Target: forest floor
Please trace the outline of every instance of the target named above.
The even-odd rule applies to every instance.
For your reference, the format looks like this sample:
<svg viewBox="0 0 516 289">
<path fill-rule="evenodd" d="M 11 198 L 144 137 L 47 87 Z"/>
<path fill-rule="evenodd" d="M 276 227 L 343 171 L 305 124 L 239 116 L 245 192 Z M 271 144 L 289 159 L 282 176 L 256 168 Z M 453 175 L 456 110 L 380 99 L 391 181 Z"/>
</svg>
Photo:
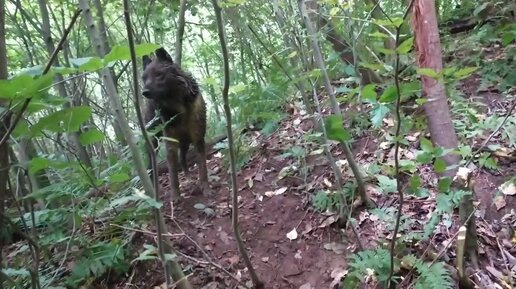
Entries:
<svg viewBox="0 0 516 289">
<path fill-rule="evenodd" d="M 352 215 L 356 220 L 356 235 L 351 229 L 343 230 L 338 227 L 336 213 L 322 213 L 315 211 L 311 199 L 316 192 L 333 188 L 333 174 L 326 159 L 318 146 L 305 144 L 304 137 L 312 128 L 312 123 L 300 108 L 289 108 L 289 116 L 281 121 L 276 132 L 268 137 L 256 131 L 247 132 L 255 148 L 253 156 L 237 174 L 240 231 L 256 271 L 268 289 L 285 288 L 306 289 L 333 288 L 347 272 L 348 257 L 361 248 L 377 248 L 383 240 L 389 239 L 392 233 L 392 224 L 384 222 L 361 206 L 353 209 Z M 184 201 L 174 208 L 174 216 L 167 215 L 168 228 L 183 267 L 190 272 L 189 278 L 195 288 L 237 288 L 238 280 L 249 285 L 249 275 L 239 255 L 231 225 L 229 179 L 220 152 L 209 156 L 208 164 L 213 198 L 207 199 L 196 192 L 197 169 L 191 169 L 189 177 L 179 174 Z M 475 176 L 475 192 L 481 204 L 477 227 L 479 238 L 481 270 L 473 271 L 473 280 L 485 288 L 490 288 L 507 274 L 506 266 L 513 267 L 515 262 L 511 257 L 516 255 L 512 234 L 503 235 L 503 228 L 514 228 L 516 201 L 514 195 L 496 196 L 498 186 L 516 173 L 513 159 L 497 158 L 499 170 L 479 169 Z M 408 196 L 403 208 L 403 216 L 419 221 L 399 233 L 420 232 L 433 214 L 436 206 L 436 177 L 431 167 L 419 166 L 418 172 L 431 196 L 420 198 Z M 411 252 L 421 257 L 424 252 L 443 252 L 439 259 L 449 264 L 452 271 L 455 254 L 454 241 L 457 230 L 457 211 L 454 212 L 452 224 L 439 223 L 428 241 L 410 245 Z M 379 145 L 377 136 L 364 135 L 352 144 L 353 153 L 360 165 L 365 166 L 373 162 L 392 162 L 393 147 Z M 146 261 L 136 266 L 131 277 L 120 282 L 117 288 L 153 288 L 163 283 L 161 264 Z M 486 115 L 498 112 L 500 108 L 508 108 L 507 102 L 491 90 L 477 92 L 478 76 L 474 75 L 460 84 L 466 97 L 479 96 L 484 99 Z M 374 182 L 368 185 L 368 194 L 380 208 L 397 207 L 397 193 L 382 193 Z M 353 181 L 344 157 L 336 144 L 332 142 L 332 150 L 347 181 Z M 293 145 L 304 145 L 309 148 L 304 162 L 293 156 L 281 156 Z M 402 152 L 404 158 L 410 157 L 419 146 L 417 134 L 411 135 L 411 146 Z M 140 243 L 155 243 L 151 236 L 141 236 Z M 162 185 L 168 192 L 168 178 L 165 173 L 160 180 Z M 213 210 L 212 214 L 206 209 L 195 208 L 200 203 Z M 170 205 L 166 203 L 165 212 L 170 213 Z M 302 172 L 303 168 L 309 169 L 305 176 Z M 472 141 L 478 145 L 483 139 Z M 402 288 L 409 288 L 409 281 Z"/>
</svg>

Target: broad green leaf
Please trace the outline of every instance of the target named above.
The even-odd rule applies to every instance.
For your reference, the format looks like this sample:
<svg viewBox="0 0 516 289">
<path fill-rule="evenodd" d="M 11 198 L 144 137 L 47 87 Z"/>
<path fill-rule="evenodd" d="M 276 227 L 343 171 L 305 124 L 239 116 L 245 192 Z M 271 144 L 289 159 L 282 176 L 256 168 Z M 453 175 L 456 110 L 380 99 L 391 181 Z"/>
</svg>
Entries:
<svg viewBox="0 0 516 289">
<path fill-rule="evenodd" d="M 433 159 L 433 155 L 430 153 L 423 152 L 418 154 L 417 154 L 416 158 L 417 162 L 421 163 L 422 164 L 426 164 L 431 163 L 431 162 Z"/>
<path fill-rule="evenodd" d="M 65 132 L 70 132 L 77 131 L 79 130 L 81 125 L 91 117 L 92 111 L 91 107 L 87 106 L 76 106 L 78 107 L 74 107 L 66 109 L 66 113 L 67 119 L 64 120 L 66 125 L 65 126 Z"/>
<path fill-rule="evenodd" d="M 364 99 L 369 101 L 370 102 L 376 102 L 377 93 L 375 92 L 376 84 L 368 84 L 364 86 L 361 91 L 361 97 Z"/>
<path fill-rule="evenodd" d="M 424 137 L 422 137 L 420 141 L 420 146 L 423 151 L 427 153 L 431 153 L 431 155 L 434 151 L 434 147 L 431 141 Z"/>
<path fill-rule="evenodd" d="M 450 191 L 451 183 L 452 183 L 452 179 L 448 177 L 444 177 L 440 179 L 439 178 L 438 185 L 438 191 L 441 193 L 446 193 Z"/>
<path fill-rule="evenodd" d="M 411 49 L 413 44 L 414 37 L 410 37 L 401 43 L 396 49 L 397 52 L 401 55 L 407 54 Z"/>
<path fill-rule="evenodd" d="M 385 116 L 389 111 L 389 109 L 386 105 L 382 104 L 377 104 L 370 112 L 371 116 L 371 120 L 372 124 L 376 127 L 380 127 Z"/>
<path fill-rule="evenodd" d="M 411 193 L 415 193 L 420 189 L 421 183 L 421 177 L 420 179 L 419 175 L 412 175 L 409 180 L 409 190 Z"/>
<path fill-rule="evenodd" d="M 102 132 L 96 129 L 91 129 L 81 134 L 79 138 L 80 144 L 84 146 L 93 144 L 101 141 L 104 140 L 105 136 Z"/>
<path fill-rule="evenodd" d="M 29 170 L 30 172 L 35 173 L 41 170 L 48 168 L 50 165 L 50 160 L 46 158 L 40 157 L 35 157 L 30 161 Z"/>
<path fill-rule="evenodd" d="M 391 103 L 395 101 L 397 96 L 397 93 L 396 88 L 393 84 L 385 89 L 380 98 L 379 101 L 383 103 Z"/>
<path fill-rule="evenodd" d="M 392 193 L 397 191 L 397 188 L 396 179 L 392 179 L 386 176 L 382 175 L 378 175 L 377 178 L 377 179 L 379 183 L 379 188 L 385 193 Z"/>
<path fill-rule="evenodd" d="M 17 138 L 30 135 L 30 129 L 28 124 L 27 121 L 22 118 L 17 124 L 15 128 L 12 133 L 12 136 L 16 138 Z"/>
<path fill-rule="evenodd" d="M 419 81 L 412 81 L 414 82 L 410 82 L 401 84 L 400 89 L 402 96 L 406 96 L 416 94 L 421 91 L 421 82 Z"/>
<path fill-rule="evenodd" d="M 41 131 L 48 130 L 54 132 L 71 132 L 78 131 L 81 124 L 88 120 L 91 115 L 92 111 L 90 107 L 86 106 L 78 106 L 57 111 L 52 113 L 47 116 L 43 117 L 31 128 L 31 132 L 33 136 L 40 135 Z"/>
<path fill-rule="evenodd" d="M 436 158 L 434 162 L 434 166 L 433 166 L 436 173 L 444 173 L 442 172 L 446 171 L 447 166 L 445 162 L 442 158 Z"/>
<path fill-rule="evenodd" d="M 435 79 L 439 78 L 439 74 L 433 69 L 429 68 L 419 68 L 416 70 L 418 74 L 425 76 L 427 76 Z"/>
<path fill-rule="evenodd" d="M 325 125 L 328 136 L 329 139 L 341 142 L 345 142 L 351 139 L 351 136 L 349 132 L 345 130 L 342 124 L 342 117 L 337 115 L 331 115 L 325 118 Z"/>
<path fill-rule="evenodd" d="M 0 80 L 0 98 L 7 99 L 23 99 L 36 97 L 42 93 L 49 88 L 52 83 L 54 74 L 51 72 L 38 77 L 34 77 L 27 74 L 18 75 L 10 79 L 6 80 Z"/>
</svg>

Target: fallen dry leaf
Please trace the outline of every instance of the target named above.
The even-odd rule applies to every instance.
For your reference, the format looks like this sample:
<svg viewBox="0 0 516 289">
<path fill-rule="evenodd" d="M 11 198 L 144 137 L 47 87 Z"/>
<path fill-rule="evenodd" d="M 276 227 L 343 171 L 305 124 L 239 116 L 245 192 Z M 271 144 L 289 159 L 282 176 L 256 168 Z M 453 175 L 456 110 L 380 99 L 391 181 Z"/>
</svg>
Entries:
<svg viewBox="0 0 516 289">
<path fill-rule="evenodd" d="M 291 240 L 294 240 L 298 238 L 298 234 L 296 228 L 293 228 L 290 232 L 286 234 L 287 238 Z"/>
<path fill-rule="evenodd" d="M 514 182 L 509 181 L 501 185 L 500 186 L 499 188 L 501 192 L 505 195 L 516 195 L 516 186 Z"/>
<path fill-rule="evenodd" d="M 494 203 L 495 205 L 497 210 L 499 210 L 505 207 L 506 205 L 506 201 L 504 196 L 497 196 L 496 198 L 495 196 Z"/>
</svg>

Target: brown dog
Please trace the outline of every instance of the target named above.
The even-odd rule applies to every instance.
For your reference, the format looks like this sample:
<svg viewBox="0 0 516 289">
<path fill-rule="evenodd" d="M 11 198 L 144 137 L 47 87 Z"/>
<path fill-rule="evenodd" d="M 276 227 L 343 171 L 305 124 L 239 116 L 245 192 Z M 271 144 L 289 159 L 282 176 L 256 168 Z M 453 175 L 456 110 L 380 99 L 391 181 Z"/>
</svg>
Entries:
<svg viewBox="0 0 516 289">
<path fill-rule="evenodd" d="M 172 194 L 170 199 L 177 200 L 180 196 L 178 173 L 178 151 L 180 151 L 181 165 L 186 176 L 188 170 L 186 159 L 186 154 L 191 143 L 198 153 L 199 179 L 204 196 L 210 195 L 206 162 L 205 144 L 206 118 L 206 109 L 204 100 L 200 92 L 198 84 L 192 75 L 182 70 L 179 66 L 175 64 L 170 56 L 164 48 L 158 48 L 155 52 L 156 57 L 152 59 L 147 56 L 143 56 L 143 96 L 149 100 L 144 115 L 147 124 L 158 113 L 161 119 L 161 123 L 165 123 L 164 134 L 168 138 L 166 141 L 168 169 Z M 157 148 L 157 140 L 153 137 L 153 148 Z M 158 125 L 153 123 L 153 127 Z"/>
</svg>

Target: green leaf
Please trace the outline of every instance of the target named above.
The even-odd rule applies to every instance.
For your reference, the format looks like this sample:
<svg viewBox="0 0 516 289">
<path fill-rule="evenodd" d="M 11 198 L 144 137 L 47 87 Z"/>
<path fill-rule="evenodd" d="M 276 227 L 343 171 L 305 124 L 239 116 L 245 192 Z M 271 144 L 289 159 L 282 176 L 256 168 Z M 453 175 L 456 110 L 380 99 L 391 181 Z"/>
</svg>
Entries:
<svg viewBox="0 0 516 289">
<path fill-rule="evenodd" d="M 93 144 L 104 140 L 105 139 L 105 135 L 103 133 L 96 129 L 90 129 L 80 135 L 79 140 L 80 144 L 84 146 Z"/>
<path fill-rule="evenodd" d="M 397 188 L 396 179 L 392 179 L 386 176 L 382 175 L 378 175 L 377 178 L 377 179 L 379 183 L 379 188 L 385 193 L 389 193 L 396 192 L 397 190 Z"/>
<path fill-rule="evenodd" d="M 17 138 L 30 135 L 30 130 L 28 122 L 22 118 L 17 124 L 15 128 L 12 133 L 12 136 L 16 138 Z"/>
<path fill-rule="evenodd" d="M 50 165 L 50 160 L 46 158 L 40 157 L 35 157 L 30 161 L 29 170 L 31 173 L 35 173 L 41 170 L 47 169 Z"/>
<path fill-rule="evenodd" d="M 434 69 L 430 68 L 419 68 L 415 70 L 417 71 L 416 72 L 421 75 L 430 77 L 436 79 L 440 78 L 439 77 L 439 75 Z"/>
<path fill-rule="evenodd" d="M 126 181 L 130 178 L 128 174 L 124 173 L 116 173 L 109 176 L 109 181 L 112 183 L 122 183 Z"/>
<path fill-rule="evenodd" d="M 463 79 L 468 77 L 474 72 L 479 69 L 477 68 L 479 67 L 467 67 L 456 71 L 453 75 L 453 77 L 456 79 Z"/>
<path fill-rule="evenodd" d="M 502 44 L 504 47 L 508 45 L 513 42 L 516 38 L 516 33 L 512 32 L 506 33 L 504 33 L 501 38 L 502 40 Z"/>
<path fill-rule="evenodd" d="M 439 174 L 444 172 L 445 171 L 446 171 L 447 166 L 445 162 L 442 158 L 436 158 L 435 162 L 434 163 L 434 168 L 435 172 Z"/>
<path fill-rule="evenodd" d="M 434 147 L 431 141 L 424 137 L 422 137 L 420 141 L 420 146 L 423 151 L 427 153 L 433 153 L 434 151 Z"/>
<path fill-rule="evenodd" d="M 32 136 L 40 135 L 43 130 L 48 130 L 54 132 L 71 132 L 78 131 L 80 127 L 85 121 L 89 119 L 92 113 L 92 109 L 87 106 L 78 106 L 74 107 L 65 109 L 54 112 L 42 118 L 31 128 L 31 132 Z"/>
<path fill-rule="evenodd" d="M 384 33 L 377 31 L 376 31 L 372 33 L 369 33 L 369 36 L 373 37 L 382 38 L 390 38 L 390 36 Z"/>
<path fill-rule="evenodd" d="M 81 125 L 91 117 L 92 111 L 91 107 L 87 106 L 79 106 L 75 107 L 69 108 L 65 110 L 66 112 L 64 121 L 65 125 L 65 132 L 71 132 L 79 130 Z"/>
<path fill-rule="evenodd" d="M 377 94 L 375 90 L 376 86 L 376 84 L 368 84 L 364 86 L 361 91 L 361 97 L 365 99 L 365 100 L 369 100 L 371 103 L 376 101 Z"/>
<path fill-rule="evenodd" d="M 389 111 L 389 109 L 386 105 L 380 104 L 376 105 L 375 104 L 374 110 L 373 108 L 370 112 L 371 116 L 371 120 L 372 124 L 376 127 L 380 127 L 385 116 Z"/>
<path fill-rule="evenodd" d="M 131 58 L 130 54 L 130 50 L 128 46 L 122 46 L 118 45 L 113 47 L 109 53 L 104 57 L 104 64 L 107 65 L 112 62 L 115 61 L 130 60 Z M 135 45 L 135 53 L 137 58 L 142 57 L 140 56 L 148 55 L 152 53 L 161 46 L 160 45 L 151 43 L 144 43 Z"/>
<path fill-rule="evenodd" d="M 34 77 L 30 75 L 26 74 L 18 75 L 8 80 L 0 80 L 0 97 L 4 99 L 23 99 L 36 97 L 40 95 L 51 86 L 54 77 L 54 73 L 50 72 L 38 77 Z"/>
<path fill-rule="evenodd" d="M 433 158 L 433 155 L 430 153 L 423 152 L 416 155 L 416 161 L 422 164 L 427 164 L 431 162 Z"/>
<path fill-rule="evenodd" d="M 397 95 L 397 91 L 395 86 L 393 85 L 385 89 L 382 95 L 381 96 L 379 101 L 383 103 L 391 103 L 396 100 Z"/>
<path fill-rule="evenodd" d="M 396 49 L 397 52 L 401 55 L 407 54 L 411 49 L 413 44 L 414 37 L 410 37 L 401 43 Z"/>
<path fill-rule="evenodd" d="M 342 124 L 343 121 L 341 116 L 335 115 L 331 115 L 325 118 L 325 125 L 327 134 L 329 139 L 341 142 L 345 142 L 351 139 L 351 136 L 349 132 L 345 130 Z"/>
<path fill-rule="evenodd" d="M 93 72 L 98 70 L 104 67 L 104 66 L 101 59 L 100 58 L 95 56 L 96 57 L 90 57 L 76 58 L 70 59 L 70 63 L 77 67 L 78 72 Z"/>
<path fill-rule="evenodd" d="M 448 177 L 444 177 L 440 179 L 439 178 L 438 185 L 438 191 L 441 193 L 445 193 L 449 192 L 451 187 L 452 181 L 452 179 Z"/>
</svg>

